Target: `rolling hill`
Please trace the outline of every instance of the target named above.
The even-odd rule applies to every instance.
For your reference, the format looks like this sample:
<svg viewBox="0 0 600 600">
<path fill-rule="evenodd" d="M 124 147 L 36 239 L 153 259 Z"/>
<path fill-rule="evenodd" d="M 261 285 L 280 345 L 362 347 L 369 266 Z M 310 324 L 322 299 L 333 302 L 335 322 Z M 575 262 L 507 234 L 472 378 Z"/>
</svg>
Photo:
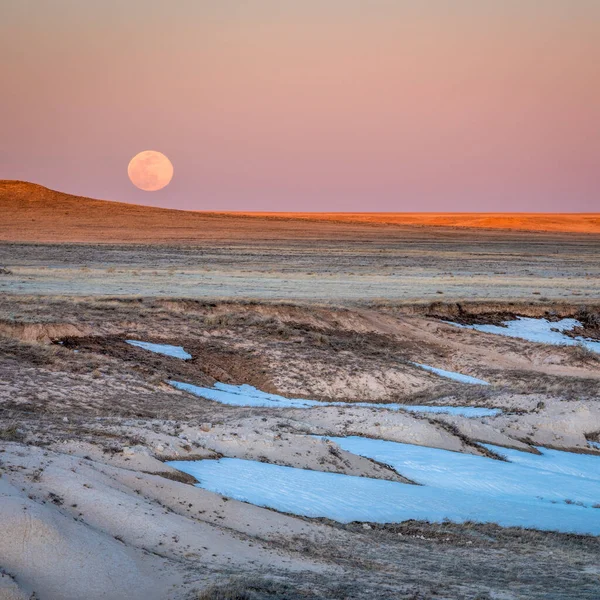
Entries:
<svg viewBox="0 0 600 600">
<path fill-rule="evenodd" d="M 406 232 L 431 228 L 527 231 L 600 234 L 600 214 L 410 213 L 279 213 L 203 212 L 175 210 L 80 197 L 52 190 L 33 183 L 0 179 L 0 241 L 48 242 L 133 243 L 191 243 L 215 239 L 226 240 L 326 237 L 330 235 L 352 236 L 359 230 L 364 232 L 365 228 L 382 227 L 389 233 L 400 228 Z"/>
</svg>

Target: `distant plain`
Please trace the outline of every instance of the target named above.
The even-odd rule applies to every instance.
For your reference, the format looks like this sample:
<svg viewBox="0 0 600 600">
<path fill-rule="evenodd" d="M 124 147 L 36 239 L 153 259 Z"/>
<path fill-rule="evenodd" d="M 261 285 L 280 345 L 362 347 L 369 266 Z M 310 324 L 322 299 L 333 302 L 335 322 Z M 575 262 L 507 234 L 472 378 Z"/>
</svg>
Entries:
<svg viewBox="0 0 600 600">
<path fill-rule="evenodd" d="M 0 291 L 21 294 L 206 297 L 360 303 L 381 300 L 400 302 L 531 299 L 536 300 L 588 301 L 598 296 L 600 277 L 600 217 L 596 215 L 502 215 L 466 215 L 449 218 L 426 214 L 418 224 L 406 224 L 416 215 L 251 215 L 184 212 L 75 197 L 30 184 L 6 181 L 0 183 L 0 265 L 10 270 L 12 275 L 0 278 Z M 521 219 L 521 227 L 573 228 L 597 233 L 487 229 L 491 225 L 501 225 Z M 454 226 L 422 226 L 427 222 L 445 223 L 454 222 Z"/>
</svg>

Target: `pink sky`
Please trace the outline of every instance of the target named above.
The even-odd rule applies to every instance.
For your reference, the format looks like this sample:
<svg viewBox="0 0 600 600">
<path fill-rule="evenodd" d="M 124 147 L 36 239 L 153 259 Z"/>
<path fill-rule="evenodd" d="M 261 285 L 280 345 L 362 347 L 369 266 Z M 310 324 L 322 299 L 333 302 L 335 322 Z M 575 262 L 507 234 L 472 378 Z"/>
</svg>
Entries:
<svg viewBox="0 0 600 600">
<path fill-rule="evenodd" d="M 2 0 L 0 10 L 0 178 L 23 179 L 80 195 L 188 209 L 303 211 L 600 211 L 600 3 L 596 0 L 258 0 L 88 0 Z M 174 181 L 162 191 L 149 193 L 136 190 L 127 179 L 127 164 L 133 155 L 148 148 L 164 152 L 175 165 Z"/>
</svg>

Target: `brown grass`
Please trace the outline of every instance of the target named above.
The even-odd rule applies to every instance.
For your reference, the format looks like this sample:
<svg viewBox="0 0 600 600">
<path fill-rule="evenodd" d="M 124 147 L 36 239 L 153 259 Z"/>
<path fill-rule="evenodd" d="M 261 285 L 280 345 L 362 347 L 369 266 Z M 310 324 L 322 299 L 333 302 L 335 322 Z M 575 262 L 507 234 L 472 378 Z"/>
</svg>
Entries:
<svg viewBox="0 0 600 600">
<path fill-rule="evenodd" d="M 519 371 L 513 370 L 504 372 L 503 377 L 510 381 L 510 391 L 523 394 L 538 393 L 568 401 L 575 401 L 585 399 L 597 399 L 599 383 L 598 379 L 579 377 L 565 377 L 529 371 Z"/>
<path fill-rule="evenodd" d="M 323 598 L 309 591 L 302 591 L 287 583 L 270 579 L 246 576 L 232 578 L 224 583 L 213 585 L 199 592 L 196 597 L 197 600 L 304 600 Z M 336 596 L 329 596 L 332 600 Z"/>
<path fill-rule="evenodd" d="M 22 442 L 25 438 L 25 434 L 21 431 L 16 423 L 12 423 L 0 429 L 0 441 Z"/>
<path fill-rule="evenodd" d="M 199 482 L 197 479 L 191 475 L 188 474 L 181 471 L 172 472 L 170 471 L 166 471 L 162 472 L 155 472 L 151 474 L 155 475 L 160 476 L 170 480 L 193 485 Z"/>
<path fill-rule="evenodd" d="M 593 351 L 586 346 L 581 343 L 579 343 L 574 346 L 570 346 L 567 350 L 572 360 L 577 364 L 581 364 L 586 365 L 600 362 L 600 354 Z"/>
</svg>

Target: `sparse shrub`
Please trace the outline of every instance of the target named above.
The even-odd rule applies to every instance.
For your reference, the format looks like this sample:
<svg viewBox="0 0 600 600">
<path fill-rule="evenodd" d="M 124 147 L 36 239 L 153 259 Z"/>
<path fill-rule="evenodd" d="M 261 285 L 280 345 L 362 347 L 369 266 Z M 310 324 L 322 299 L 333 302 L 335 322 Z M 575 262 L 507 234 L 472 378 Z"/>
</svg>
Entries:
<svg viewBox="0 0 600 600">
<path fill-rule="evenodd" d="M 594 329 L 600 329 L 600 313 L 594 312 L 584 307 L 582 307 L 578 312 L 576 317 L 582 324 L 585 328 Z"/>
<path fill-rule="evenodd" d="M 587 363 L 600 361 L 600 355 L 590 349 L 582 343 L 578 343 L 575 345 L 570 347 L 569 351 L 572 358 L 579 362 Z"/>
<path fill-rule="evenodd" d="M 42 476 L 43 470 L 38 468 L 30 475 L 30 480 L 33 482 L 38 482 L 40 481 Z"/>
<path fill-rule="evenodd" d="M 63 505 L 64 501 L 64 499 L 60 496 L 59 495 L 52 492 L 49 492 L 48 497 L 51 502 L 58 506 L 59 506 Z"/>
<path fill-rule="evenodd" d="M 213 315 L 209 315 L 204 318 L 205 325 L 209 327 L 222 327 L 231 325 L 235 324 L 235 317 L 231 314 L 217 314 Z"/>
<path fill-rule="evenodd" d="M 223 584 L 216 584 L 199 592 L 196 596 L 197 600 L 265 600 L 269 599 L 274 600 L 307 600 L 316 597 L 310 592 L 306 592 L 293 588 L 291 585 L 269 579 L 254 579 L 241 577 L 239 578 L 234 578 Z"/>
<path fill-rule="evenodd" d="M 8 441 L 19 442 L 25 440 L 25 434 L 20 430 L 16 424 L 11 424 L 6 427 L 1 429 L 0 430 L 0 440 L 4 441 Z"/>
<path fill-rule="evenodd" d="M 339 459 L 341 459 L 341 455 L 338 448 L 334 446 L 330 445 L 328 445 L 328 450 L 330 454 Z"/>
</svg>

